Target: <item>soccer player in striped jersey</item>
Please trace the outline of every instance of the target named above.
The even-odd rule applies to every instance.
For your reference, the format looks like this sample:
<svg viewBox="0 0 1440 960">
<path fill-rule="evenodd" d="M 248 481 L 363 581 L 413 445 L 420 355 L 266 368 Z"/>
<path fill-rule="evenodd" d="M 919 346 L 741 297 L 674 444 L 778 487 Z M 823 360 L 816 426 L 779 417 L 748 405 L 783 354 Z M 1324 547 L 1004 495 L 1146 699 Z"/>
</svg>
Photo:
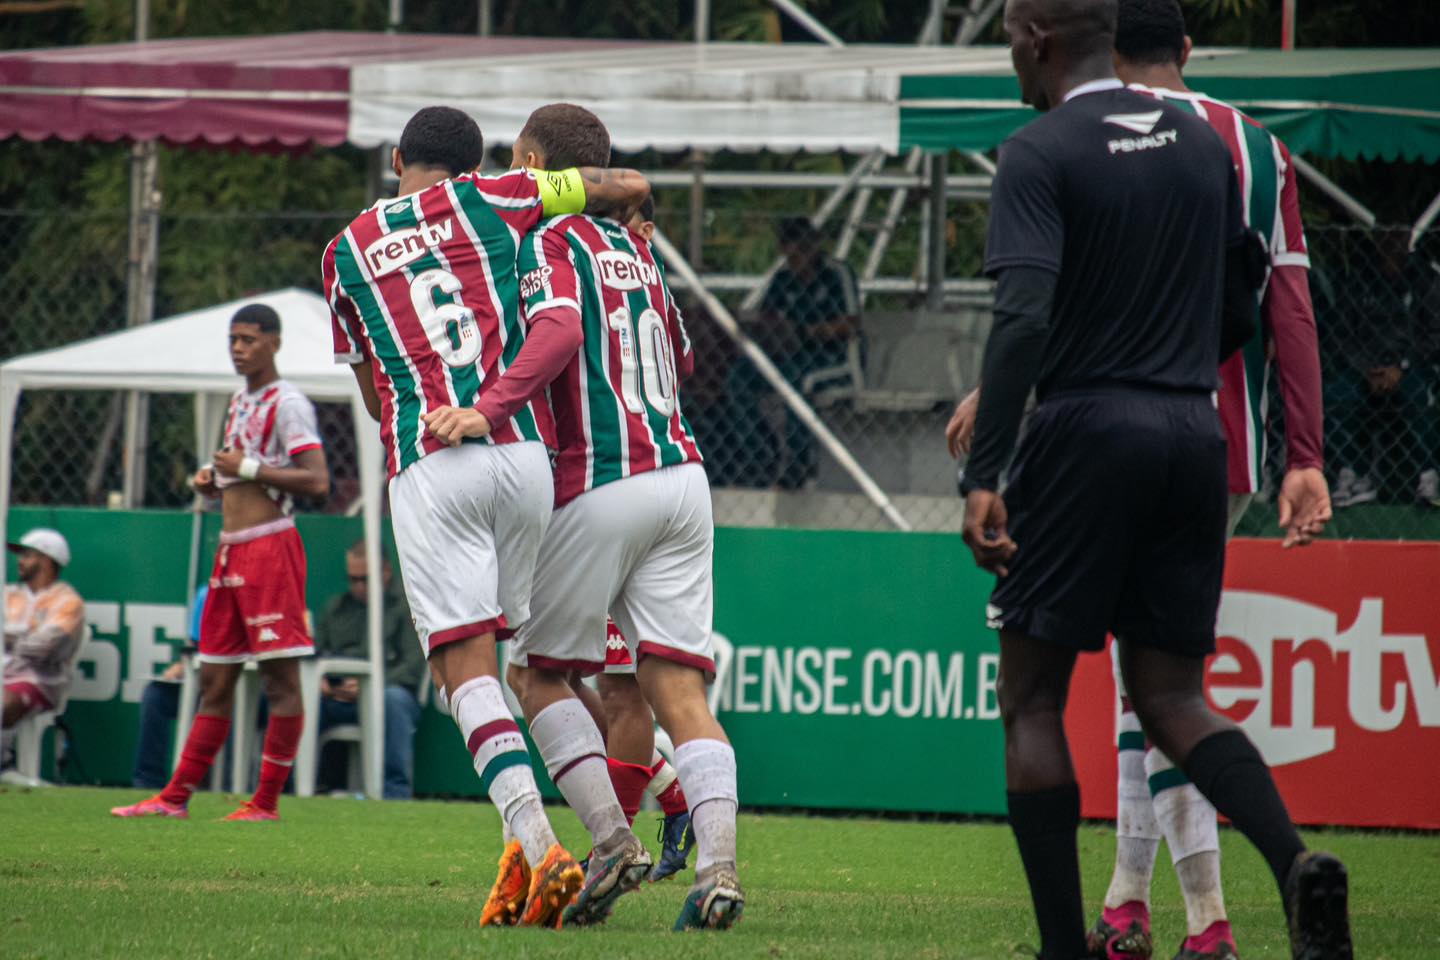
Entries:
<svg viewBox="0 0 1440 960">
<path fill-rule="evenodd" d="M 709 489 L 697 444 L 678 401 L 679 380 L 694 368 L 684 324 L 650 244 L 622 219 L 563 216 L 548 221 L 525 240 L 520 259 L 521 292 L 531 325 L 556 317 L 581 334 L 581 347 L 551 386 L 560 446 L 555 465 L 555 514 L 539 554 L 531 620 L 522 626 L 511 649 L 509 675 L 552 775 L 597 842 L 582 893 L 566 915 L 567 923 L 603 920 L 625 884 L 639 884 L 639 868 L 616 874 L 631 841 L 609 780 L 599 731 L 567 682 L 571 673 L 595 674 L 605 668 L 607 611 L 633 647 L 638 686 L 675 745 L 675 765 L 688 797 L 698 852 L 696 882 L 686 897 L 675 929 L 730 927 L 745 903 L 736 872 L 736 771 L 734 751 L 707 705 L 705 683 L 714 670 L 711 641 L 713 525 Z M 556 104 L 535 111 L 516 145 L 517 157 L 544 166 L 602 162 L 609 154 L 609 136 L 596 117 L 573 105 Z"/>
<path fill-rule="evenodd" d="M 1287 527 L 1286 546 L 1310 541 L 1330 517 L 1329 491 L 1323 474 L 1322 401 L 1316 326 L 1308 285 L 1308 259 L 1294 165 L 1284 144 L 1234 107 L 1188 89 L 1181 74 L 1191 49 L 1179 0 L 1120 0 L 1116 47 L 1116 72 L 1132 89 L 1189 109 L 1208 122 L 1230 151 L 1240 183 L 1247 225 L 1259 231 L 1270 244 L 1270 271 L 1259 301 L 1260 319 L 1254 339 L 1223 365 L 1217 401 L 1227 440 L 1230 496 L 1228 529 L 1231 535 L 1259 487 L 1265 452 L 1267 351 L 1273 351 L 1285 409 L 1286 471 L 1279 496 L 1280 524 Z M 1165 835 L 1186 905 L 1187 933 L 1177 960 L 1224 960 L 1238 956 L 1221 889 L 1215 808 L 1163 753 L 1148 743 L 1123 688 L 1117 661 L 1116 679 L 1121 698 L 1116 865 L 1101 916 L 1090 936 L 1090 947 L 1113 958 L 1149 958 L 1149 884 L 1160 835 Z"/>
<path fill-rule="evenodd" d="M 350 364 L 386 447 L 394 528 L 409 604 L 438 689 L 467 743 L 481 782 L 514 838 L 481 918 L 482 924 L 557 925 L 584 876 L 557 839 L 544 813 L 525 743 L 500 691 L 495 642 L 528 618 L 536 554 L 551 512 L 553 493 L 547 448 L 555 445 L 553 416 L 541 392 L 579 345 L 559 324 L 531 323 L 528 337 L 520 322 L 516 259 L 521 239 L 547 214 L 600 210 L 629 215 L 649 193 L 648 183 L 632 171 L 516 170 L 497 176 L 478 175 L 484 144 L 474 119 L 449 107 L 428 107 L 410 118 L 392 157 L 401 196 L 376 202 L 329 244 L 322 262 L 325 291 L 332 308 L 337 361 Z"/>
<path fill-rule="evenodd" d="M 158 795 L 133 805 L 114 808 L 111 814 L 122 817 L 159 816 L 186 818 L 190 794 L 204 778 L 229 733 L 236 684 L 247 661 L 257 661 L 269 708 L 258 787 L 253 797 L 225 819 L 232 821 L 277 821 L 278 800 L 292 768 L 304 720 L 297 659 L 314 652 L 305 612 L 306 557 L 291 514 L 292 494 L 323 498 L 329 491 L 329 475 L 311 402 L 278 374 L 274 359 L 280 345 L 280 316 L 265 304 L 250 304 L 237 311 L 230 324 L 230 349 L 234 368 L 247 382 L 232 398 L 225 424 L 223 447 L 194 477 L 195 490 L 208 497 L 222 497 L 223 529 L 203 611 L 199 639 L 201 694 L 199 709 L 170 782 Z"/>
</svg>

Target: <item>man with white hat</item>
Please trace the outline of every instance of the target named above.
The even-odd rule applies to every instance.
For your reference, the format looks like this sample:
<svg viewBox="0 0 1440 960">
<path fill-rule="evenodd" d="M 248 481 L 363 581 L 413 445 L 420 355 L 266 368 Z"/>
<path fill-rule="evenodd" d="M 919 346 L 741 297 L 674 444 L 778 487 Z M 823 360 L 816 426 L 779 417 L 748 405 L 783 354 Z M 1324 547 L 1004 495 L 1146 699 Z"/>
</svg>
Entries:
<svg viewBox="0 0 1440 960">
<path fill-rule="evenodd" d="M 17 553 L 20 584 L 5 586 L 3 698 L 3 726 L 7 732 L 29 713 L 62 708 L 72 682 L 74 658 L 85 635 L 84 601 L 71 585 L 59 579 L 61 569 L 69 563 L 71 556 L 67 541 L 58 531 L 46 528 L 32 529 L 17 541 L 7 544 L 9 551 Z"/>
</svg>

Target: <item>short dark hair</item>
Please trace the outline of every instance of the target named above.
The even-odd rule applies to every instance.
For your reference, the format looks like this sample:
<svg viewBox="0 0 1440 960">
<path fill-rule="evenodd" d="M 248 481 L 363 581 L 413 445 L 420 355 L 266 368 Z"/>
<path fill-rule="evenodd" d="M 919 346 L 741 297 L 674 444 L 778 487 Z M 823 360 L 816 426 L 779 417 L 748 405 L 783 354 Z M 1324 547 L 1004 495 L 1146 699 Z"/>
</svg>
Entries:
<svg viewBox="0 0 1440 960">
<path fill-rule="evenodd" d="M 546 167 L 553 170 L 562 170 L 574 167 L 609 167 L 611 143 L 607 128 L 594 113 L 578 105 L 567 103 L 555 103 L 538 108 L 530 115 L 519 137 L 532 141 L 544 154 Z"/>
<path fill-rule="evenodd" d="M 231 318 L 231 325 L 238 324 L 255 324 L 262 333 L 279 333 L 281 329 L 281 321 L 277 312 L 268 305 L 261 303 L 253 303 L 240 308 Z"/>
<path fill-rule="evenodd" d="M 406 124 L 398 144 L 401 160 L 405 165 L 444 170 L 453 177 L 477 169 L 483 160 L 484 144 L 483 137 L 476 121 L 461 110 L 443 106 L 431 106 L 419 110 Z"/>
<path fill-rule="evenodd" d="M 1114 44 L 1116 52 L 1124 59 L 1138 64 L 1179 64 L 1183 58 L 1186 29 L 1183 11 L 1179 0 L 1119 0 L 1117 29 Z"/>
<path fill-rule="evenodd" d="M 642 221 L 654 222 L 655 216 L 655 207 L 653 195 L 647 195 L 638 209 L 638 213 Z"/>
<path fill-rule="evenodd" d="M 818 244 L 820 239 L 819 231 L 808 217 L 787 217 L 780 220 L 777 226 L 777 236 L 781 245 Z"/>
</svg>

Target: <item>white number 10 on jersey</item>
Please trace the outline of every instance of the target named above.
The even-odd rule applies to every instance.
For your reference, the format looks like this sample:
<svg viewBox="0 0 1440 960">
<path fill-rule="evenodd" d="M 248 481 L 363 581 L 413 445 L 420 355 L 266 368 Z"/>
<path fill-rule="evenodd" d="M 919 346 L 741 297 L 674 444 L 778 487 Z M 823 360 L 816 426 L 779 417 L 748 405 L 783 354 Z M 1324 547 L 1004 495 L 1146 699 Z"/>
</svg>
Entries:
<svg viewBox="0 0 1440 960">
<path fill-rule="evenodd" d="M 631 323 L 632 315 L 627 307 L 619 307 L 608 316 L 609 327 L 616 333 L 619 343 L 622 394 L 627 409 L 632 413 L 645 414 L 647 406 L 668 419 L 675 413 L 677 376 L 672 345 L 662 315 L 651 307 L 643 311 L 633 329 Z"/>
</svg>

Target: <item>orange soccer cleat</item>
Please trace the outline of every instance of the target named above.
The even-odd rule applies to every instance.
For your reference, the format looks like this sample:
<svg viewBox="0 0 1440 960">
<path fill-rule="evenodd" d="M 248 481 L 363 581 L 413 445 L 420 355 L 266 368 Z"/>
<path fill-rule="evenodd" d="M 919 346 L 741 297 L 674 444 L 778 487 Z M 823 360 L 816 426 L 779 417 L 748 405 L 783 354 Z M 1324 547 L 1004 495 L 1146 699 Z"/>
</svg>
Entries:
<svg viewBox="0 0 1440 960">
<path fill-rule="evenodd" d="M 519 840 L 512 840 L 506 847 L 498 863 L 499 872 L 491 892 L 484 906 L 480 920 L 481 927 L 516 925 L 525 906 L 531 880 L 531 872 Z"/>
<path fill-rule="evenodd" d="M 520 919 L 521 925 L 560 928 L 564 911 L 576 897 L 584 884 L 584 873 L 575 860 L 559 843 L 551 846 L 539 867 L 534 870 L 525 907 Z"/>
<path fill-rule="evenodd" d="M 278 821 L 280 818 L 277 810 L 268 810 L 256 805 L 248 799 L 238 808 L 226 817 L 222 818 L 222 822 L 257 822 Z"/>
<path fill-rule="evenodd" d="M 113 807 L 110 812 L 113 817 L 131 818 L 155 816 L 183 819 L 188 818 L 188 811 L 185 805 L 168 803 L 159 794 L 132 805 Z"/>
</svg>

